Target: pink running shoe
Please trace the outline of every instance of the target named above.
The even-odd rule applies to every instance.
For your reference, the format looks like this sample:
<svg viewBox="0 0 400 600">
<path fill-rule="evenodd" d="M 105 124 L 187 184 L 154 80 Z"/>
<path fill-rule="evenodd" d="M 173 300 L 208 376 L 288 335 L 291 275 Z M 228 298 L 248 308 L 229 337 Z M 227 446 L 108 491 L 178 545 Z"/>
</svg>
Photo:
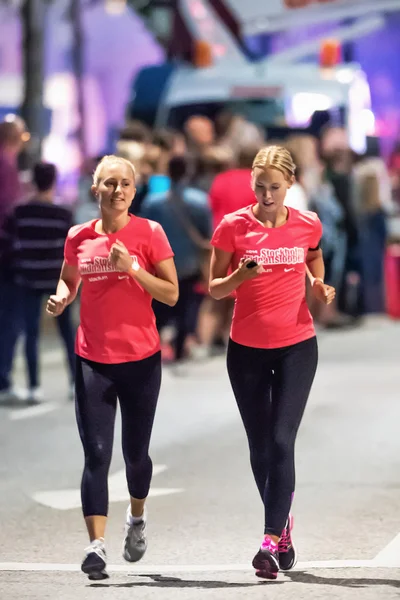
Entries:
<svg viewBox="0 0 400 600">
<path fill-rule="evenodd" d="M 279 567 L 279 561 L 278 544 L 272 541 L 269 537 L 265 537 L 259 550 L 251 563 L 256 571 L 256 575 L 259 577 L 273 580 L 277 578 Z"/>
<path fill-rule="evenodd" d="M 278 545 L 279 561 L 279 566 L 282 571 L 288 571 L 294 568 L 296 564 L 297 560 L 297 554 L 292 538 L 291 533 L 293 528 L 294 522 L 293 516 L 289 515 L 286 525 L 281 538 Z"/>
</svg>

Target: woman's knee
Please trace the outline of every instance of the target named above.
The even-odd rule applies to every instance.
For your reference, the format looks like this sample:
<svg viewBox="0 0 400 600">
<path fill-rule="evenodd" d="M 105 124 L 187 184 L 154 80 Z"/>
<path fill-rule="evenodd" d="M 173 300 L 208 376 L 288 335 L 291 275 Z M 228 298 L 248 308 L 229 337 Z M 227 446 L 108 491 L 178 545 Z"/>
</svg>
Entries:
<svg viewBox="0 0 400 600">
<path fill-rule="evenodd" d="M 85 467 L 91 470 L 103 470 L 108 471 L 111 461 L 112 452 L 102 441 L 96 441 L 98 442 L 89 445 L 85 447 Z"/>
<path fill-rule="evenodd" d="M 125 463 L 127 472 L 135 475 L 143 473 L 143 472 L 152 471 L 152 462 L 150 456 L 146 453 L 141 453 L 134 456 L 125 456 Z"/>
<path fill-rule="evenodd" d="M 281 464 L 293 459 L 294 456 L 295 442 L 291 435 L 283 433 L 273 436 L 272 443 L 271 452 L 273 459 L 274 464 Z"/>
</svg>

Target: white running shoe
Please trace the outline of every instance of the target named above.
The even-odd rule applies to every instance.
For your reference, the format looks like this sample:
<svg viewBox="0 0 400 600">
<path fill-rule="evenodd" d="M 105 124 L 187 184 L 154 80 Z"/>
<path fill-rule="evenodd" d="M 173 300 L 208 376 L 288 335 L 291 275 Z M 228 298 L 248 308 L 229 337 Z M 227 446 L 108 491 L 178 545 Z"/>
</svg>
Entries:
<svg viewBox="0 0 400 600">
<path fill-rule="evenodd" d="M 38 404 L 44 400 L 44 394 L 42 388 L 38 387 L 34 387 L 36 388 L 31 388 L 28 393 L 27 403 L 34 405 Z"/>
<path fill-rule="evenodd" d="M 28 397 L 28 392 L 27 390 L 11 387 L 13 388 L 7 388 L 0 391 L 0 402 L 7 402 L 26 401 Z"/>
<path fill-rule="evenodd" d="M 123 558 L 129 562 L 137 562 L 143 557 L 147 549 L 147 511 L 145 507 L 141 521 L 132 522 L 131 509 L 129 505 L 126 514 L 125 535 L 123 549 Z"/>
<path fill-rule="evenodd" d="M 104 539 L 100 538 L 93 541 L 85 550 L 85 555 L 80 569 L 86 574 L 90 580 L 101 580 L 109 577 L 106 571 L 107 557 L 105 548 Z"/>
</svg>

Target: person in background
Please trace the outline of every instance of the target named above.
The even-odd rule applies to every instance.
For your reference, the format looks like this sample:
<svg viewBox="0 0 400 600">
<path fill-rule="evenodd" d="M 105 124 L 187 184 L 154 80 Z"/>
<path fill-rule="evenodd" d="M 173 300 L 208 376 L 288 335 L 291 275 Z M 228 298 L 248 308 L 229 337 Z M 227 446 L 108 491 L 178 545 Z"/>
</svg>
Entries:
<svg viewBox="0 0 400 600">
<path fill-rule="evenodd" d="M 19 333 L 23 333 L 25 340 L 25 352 L 28 374 L 28 402 L 35 403 L 43 399 L 43 393 L 40 386 L 39 355 L 40 324 L 43 300 L 57 285 L 59 272 L 63 261 L 63 249 L 66 236 L 72 224 L 72 214 L 68 209 L 55 205 L 55 198 L 57 179 L 56 166 L 48 163 L 38 163 L 33 170 L 33 183 L 35 187 L 35 196 L 26 204 L 17 206 L 6 222 L 5 228 L 10 249 L 12 280 L 14 288 L 14 301 L 19 310 Z M 70 397 L 73 397 L 72 390 L 75 378 L 75 361 L 74 344 L 75 332 L 69 307 L 56 320 L 58 330 L 64 345 L 68 369 Z M 2 333 L 1 372 L 11 368 L 16 341 L 13 331 L 13 326 L 5 324 Z M 6 373 L 8 379 L 11 373 Z"/>
<path fill-rule="evenodd" d="M 141 175 L 144 180 L 147 181 L 147 194 L 151 194 L 164 193 L 170 190 L 171 181 L 168 173 L 169 155 L 165 150 L 155 145 L 150 145 L 146 151 L 141 162 Z M 139 207 L 134 206 L 133 210 L 139 210 Z"/>
<path fill-rule="evenodd" d="M 26 130 L 25 124 L 23 120 L 15 115 L 8 115 L 3 122 L 0 123 L 0 179 L 2 183 L 0 193 L 0 230 L 6 217 L 13 209 L 20 197 L 21 193 L 18 171 L 18 157 L 22 150 L 25 143 L 29 138 L 29 134 Z"/>
<path fill-rule="evenodd" d="M 208 293 L 208 282 L 201 281 L 196 286 L 199 308 L 195 340 L 191 347 L 192 356 L 197 359 L 205 358 L 214 353 L 219 353 L 225 350 L 227 339 L 227 326 L 230 319 L 232 307 L 232 299 L 228 299 L 224 302 L 216 302 Z M 211 212 L 213 211 L 210 193 L 215 184 L 225 173 L 234 169 L 234 156 L 228 147 L 212 146 L 207 149 L 197 158 L 195 172 L 191 185 L 208 193 Z"/>
<path fill-rule="evenodd" d="M 258 126 L 248 120 L 240 114 L 236 114 L 228 109 L 222 111 L 217 115 L 216 122 L 217 141 L 220 146 L 227 147 L 232 152 L 237 159 L 242 148 L 252 145 L 260 148 L 265 142 L 265 134 Z"/>
<path fill-rule="evenodd" d="M 347 279 L 354 263 L 354 258 L 359 249 L 359 231 L 354 206 L 353 165 L 353 157 L 347 141 L 347 133 L 340 128 L 329 127 L 324 130 L 321 139 L 321 157 L 325 165 L 325 178 L 331 183 L 336 198 L 344 211 L 343 226 L 346 236 L 346 248 L 345 267 L 343 271 L 341 285 L 337 288 L 337 307 L 342 313 L 346 312 Z"/>
<path fill-rule="evenodd" d="M 389 175 L 390 175 L 393 198 L 396 208 L 398 212 L 400 209 L 400 141 L 397 141 L 390 155 L 388 163 Z"/>
<path fill-rule="evenodd" d="M 136 121 L 131 121 L 120 131 L 118 140 L 116 144 L 116 150 L 118 155 L 132 161 L 134 165 L 137 165 L 144 153 L 147 147 L 151 142 L 151 130 L 144 123 L 134 120 Z"/>
<path fill-rule="evenodd" d="M 319 185 L 311 197 L 309 202 L 310 208 L 318 215 L 323 227 L 321 246 L 324 254 L 325 274 L 325 281 L 336 289 L 341 286 L 344 275 L 347 251 L 347 237 L 345 227 L 345 210 L 336 197 L 333 186 L 322 171 Z M 311 312 L 319 325 L 329 329 L 338 328 L 350 325 L 351 319 L 338 311 L 336 300 L 328 304 L 321 304 L 311 295 L 309 299 Z"/>
<path fill-rule="evenodd" d="M 361 284 L 364 313 L 375 313 L 384 312 L 385 308 L 384 293 L 384 258 L 388 232 L 387 221 L 388 217 L 396 212 L 396 206 L 393 200 L 390 174 L 382 158 L 372 152 L 362 156 L 356 156 L 353 172 L 354 190 L 354 207 L 357 220 L 359 235 L 359 256 L 361 271 Z"/>
<path fill-rule="evenodd" d="M 296 178 L 291 188 L 287 189 L 287 194 L 285 198 L 285 206 L 291 207 L 301 211 L 305 211 L 309 210 L 309 199 L 304 183 L 303 173 L 301 169 L 297 166 L 296 167 Z M 292 154 L 294 160 L 297 165 L 296 156 Z"/>
<path fill-rule="evenodd" d="M 21 197 L 21 187 L 18 169 L 18 157 L 22 150 L 25 143 L 29 138 L 29 134 L 26 130 L 24 121 L 15 115 L 9 115 L 0 125 L 0 179 L 1 183 L 0 190 L 0 332 L 8 330 L 9 338 L 6 343 L 4 334 L 0 335 L 0 400 L 13 398 L 20 399 L 21 395 L 16 389 L 12 389 L 9 377 L 11 368 L 7 343 L 10 342 L 14 346 L 18 337 L 19 328 L 18 319 L 18 311 L 14 296 L 14 287 L 12 280 L 9 251 L 9 241 L 4 230 L 4 223 Z"/>
<path fill-rule="evenodd" d="M 306 193 L 308 198 L 312 197 L 316 194 L 320 184 L 322 171 L 324 167 L 319 154 L 319 146 L 318 141 L 314 136 L 306 134 L 294 134 L 288 136 L 284 145 L 296 159 L 296 177 L 300 182 Z"/>
<path fill-rule="evenodd" d="M 79 224 L 98 217 L 99 215 L 99 208 L 98 203 L 91 191 L 93 173 L 102 157 L 98 155 L 98 157 L 87 159 L 82 166 L 78 187 L 78 199 L 74 209 L 74 223 Z"/>
<path fill-rule="evenodd" d="M 226 214 L 233 212 L 250 204 L 254 199 L 254 194 L 249 184 L 251 179 L 252 163 L 259 147 L 252 144 L 241 148 L 236 165 L 215 177 L 209 192 L 209 201 L 213 219 L 213 228 L 215 229 Z"/>
<path fill-rule="evenodd" d="M 161 224 L 167 235 L 175 256 L 175 262 L 178 275 L 180 294 L 177 304 L 172 308 L 155 301 L 154 306 L 159 331 L 172 322 L 176 325 L 176 336 L 174 342 L 174 361 L 179 365 L 185 357 L 185 346 L 188 336 L 193 334 L 197 320 L 198 300 L 195 287 L 200 280 L 208 278 L 202 271 L 208 267 L 209 257 L 208 251 L 211 234 L 211 217 L 206 194 L 196 189 L 191 188 L 187 183 L 189 166 L 187 160 L 183 157 L 173 157 L 169 165 L 169 176 L 171 180 L 171 191 L 164 193 L 149 195 L 142 206 L 141 216 L 155 221 Z"/>
<path fill-rule="evenodd" d="M 136 172 L 136 190 L 135 202 L 131 205 L 130 210 L 131 214 L 136 214 L 139 212 L 141 203 L 148 192 L 148 183 L 147 178 L 142 175 L 140 166 L 149 146 L 151 145 L 152 135 L 151 129 L 141 121 L 134 120 L 129 122 L 121 129 L 119 139 L 116 145 L 116 155 L 129 161 L 134 165 Z M 89 184 L 92 185 L 92 179 Z"/>
<path fill-rule="evenodd" d="M 190 186 L 204 192 L 209 193 L 216 177 L 223 173 L 232 167 L 233 161 L 233 155 L 228 149 L 217 146 L 210 146 L 197 156 L 194 157 L 194 167 L 192 176 L 190 179 Z"/>
<path fill-rule="evenodd" d="M 183 133 L 172 129 L 164 128 L 154 130 L 151 140 L 151 144 L 159 148 L 162 152 L 163 166 L 163 170 L 167 172 L 169 160 L 173 156 L 184 156 L 187 150 L 185 137 Z"/>
<path fill-rule="evenodd" d="M 135 142 L 139 144 L 144 145 L 150 143 L 152 135 L 152 131 L 146 124 L 139 120 L 128 120 L 123 128 L 119 131 L 119 141 Z"/>
<path fill-rule="evenodd" d="M 140 160 L 135 163 L 137 175 L 137 189 L 134 203 L 130 207 L 130 214 L 140 215 L 141 210 L 141 206 L 148 194 L 167 192 L 170 188 L 171 183 L 168 174 L 168 167 L 169 161 L 172 156 L 183 156 L 186 151 L 186 144 L 184 136 L 179 132 L 167 129 L 158 129 L 153 132 L 149 143 L 145 148 Z"/>
<path fill-rule="evenodd" d="M 215 131 L 213 122 L 207 117 L 200 115 L 193 115 L 184 123 L 184 129 L 188 151 L 191 156 L 194 156 L 200 154 L 208 147 L 214 145 L 215 139 Z"/>
<path fill-rule="evenodd" d="M 251 177 L 253 159 L 259 148 L 253 144 L 241 147 L 237 161 L 226 170 L 216 175 L 209 191 L 209 202 L 212 215 L 213 230 L 217 227 L 226 214 L 233 212 L 248 205 L 254 201 L 254 193 L 249 184 Z M 200 306 L 197 330 L 199 345 L 193 349 L 196 358 L 202 358 L 225 350 L 229 337 L 229 331 L 234 302 L 234 297 L 229 297 L 217 301 L 204 291 L 204 299 Z M 231 152 L 231 163 L 234 155 Z"/>
</svg>

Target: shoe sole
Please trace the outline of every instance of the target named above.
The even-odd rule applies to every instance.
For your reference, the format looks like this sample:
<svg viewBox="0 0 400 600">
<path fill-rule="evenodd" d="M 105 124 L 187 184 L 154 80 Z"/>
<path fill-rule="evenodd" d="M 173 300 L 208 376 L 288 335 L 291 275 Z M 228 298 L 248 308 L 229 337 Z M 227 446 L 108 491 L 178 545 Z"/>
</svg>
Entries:
<svg viewBox="0 0 400 600">
<path fill-rule="evenodd" d="M 106 571 L 101 571 L 103 572 L 96 572 L 88 574 L 88 579 L 92 581 L 96 581 L 108 579 L 110 577 L 109 576 Z"/>
<path fill-rule="evenodd" d="M 123 557 L 126 562 L 133 563 L 139 562 L 143 557 L 144 556 L 146 551 L 141 554 L 142 555 L 138 555 L 133 558 L 131 556 L 128 552 L 125 551 L 125 549 L 124 547 L 123 553 Z"/>
<path fill-rule="evenodd" d="M 261 548 L 254 558 L 252 562 L 252 566 L 256 571 L 256 575 L 263 578 L 270 579 L 276 579 L 279 571 L 279 564 L 277 560 L 271 553 L 267 551 L 262 551 Z"/>
<path fill-rule="evenodd" d="M 98 556 L 98 560 L 92 560 L 86 564 L 87 559 L 83 562 L 81 568 L 82 572 L 86 574 L 90 580 L 98 580 L 107 579 L 109 576 L 105 570 L 106 566 L 106 562 L 99 557 Z"/>
<path fill-rule="evenodd" d="M 278 575 L 278 573 L 273 573 L 269 571 L 256 571 L 255 574 L 258 577 L 262 579 L 275 580 L 277 579 Z"/>
<path fill-rule="evenodd" d="M 132 555 L 128 548 L 127 539 L 125 539 L 123 543 L 123 546 L 122 555 L 125 561 L 131 563 L 139 562 L 143 557 L 145 554 L 147 550 L 147 543 L 143 552 L 141 553 L 136 553 L 137 551 L 133 552 L 133 558 Z"/>
</svg>

